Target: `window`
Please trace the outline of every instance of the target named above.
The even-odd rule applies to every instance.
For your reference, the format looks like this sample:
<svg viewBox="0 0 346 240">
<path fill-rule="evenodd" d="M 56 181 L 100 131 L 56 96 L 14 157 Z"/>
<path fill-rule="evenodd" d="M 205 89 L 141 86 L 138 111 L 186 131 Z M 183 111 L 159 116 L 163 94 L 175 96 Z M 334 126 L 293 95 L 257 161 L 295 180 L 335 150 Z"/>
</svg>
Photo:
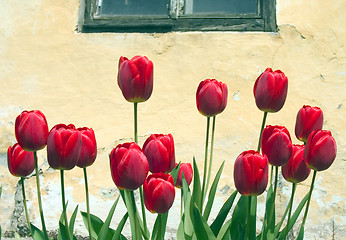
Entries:
<svg viewBox="0 0 346 240">
<path fill-rule="evenodd" d="M 81 0 L 79 30 L 83 32 L 158 32 L 181 31 L 277 31 L 275 8 L 276 0 Z"/>
</svg>

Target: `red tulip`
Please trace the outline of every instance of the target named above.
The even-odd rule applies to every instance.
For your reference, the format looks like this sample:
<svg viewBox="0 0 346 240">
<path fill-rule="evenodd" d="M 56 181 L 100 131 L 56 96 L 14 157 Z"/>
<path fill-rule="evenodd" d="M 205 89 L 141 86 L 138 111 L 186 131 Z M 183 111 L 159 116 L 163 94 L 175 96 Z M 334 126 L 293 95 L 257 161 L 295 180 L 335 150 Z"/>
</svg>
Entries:
<svg viewBox="0 0 346 240">
<path fill-rule="evenodd" d="M 47 142 L 48 132 L 49 134 L 48 125 L 46 119 L 44 115 L 41 111 L 37 110 L 31 111 L 24 111 L 16 118 L 15 125 L 15 132 L 16 138 L 19 144 L 24 150 L 29 151 L 37 151 L 45 147 Z"/>
<path fill-rule="evenodd" d="M 308 138 L 305 148 L 304 155 L 304 159 L 308 167 L 317 171 L 321 171 L 325 170 L 330 167 L 334 160 L 337 152 L 337 148 L 335 140 L 332 136 L 330 131 L 324 130 L 316 130 L 311 132 Z"/>
<path fill-rule="evenodd" d="M 175 165 L 175 158 L 174 143 L 173 136 L 170 134 L 166 135 L 162 134 L 151 134 L 144 143 L 143 147 L 143 151 L 146 156 L 148 160 L 150 172 L 155 173 L 161 172 L 166 173 L 171 172 Z"/>
<path fill-rule="evenodd" d="M 81 150 L 82 142 L 82 136 L 81 132 L 77 130 L 72 124 L 68 125 L 62 124 L 58 124 L 53 127 L 50 132 L 48 137 L 47 144 L 47 152 L 48 162 L 50 166 L 54 169 L 65 170 L 69 170 L 75 167 L 79 158 Z"/>
<path fill-rule="evenodd" d="M 285 102 L 287 94 L 288 88 L 288 80 L 284 73 L 280 69 L 273 72 L 271 68 L 267 68 L 257 79 L 254 86 L 253 90 L 257 107 L 261 110 L 267 112 L 278 112 L 283 106 Z"/>
<path fill-rule="evenodd" d="M 305 149 L 304 145 L 293 145 L 293 150 L 292 154 L 290 158 L 286 164 L 282 166 L 282 174 L 285 179 L 290 182 L 294 183 L 298 183 L 303 181 L 309 176 L 311 169 L 307 166 L 305 161 L 304 160 L 304 149 Z"/>
<path fill-rule="evenodd" d="M 150 175 L 145 181 L 143 186 L 143 190 L 144 202 L 146 207 L 150 212 L 155 213 L 165 213 L 169 210 L 172 205 L 174 201 L 175 195 L 174 183 L 173 178 L 170 174 L 158 173 L 154 173 Z"/>
<path fill-rule="evenodd" d="M 135 56 L 130 60 L 125 57 L 120 57 L 118 69 L 118 84 L 121 90 L 123 95 L 127 101 L 135 103 L 138 102 L 143 102 L 149 99 L 152 93 L 153 87 L 153 64 L 147 57 L 143 56 Z"/>
<path fill-rule="evenodd" d="M 18 143 L 17 143 L 12 146 L 11 148 L 11 145 L 8 149 L 7 153 L 8 167 L 11 174 L 18 177 L 25 177 L 31 174 L 35 168 L 34 156 L 33 152 L 26 151 L 22 149 Z"/>
<path fill-rule="evenodd" d="M 262 155 L 258 152 L 253 150 L 249 150 L 242 153 L 238 156 L 235 162 L 234 169 L 234 179 L 235 185 L 238 191 L 243 195 L 252 196 L 256 196 L 262 194 L 266 188 L 268 180 L 268 160 L 266 155 Z"/>
<path fill-rule="evenodd" d="M 82 138 L 82 143 L 81 150 L 79 158 L 77 162 L 77 166 L 83 168 L 84 168 L 93 164 L 96 158 L 97 154 L 97 147 L 95 135 L 93 130 L 94 129 L 85 127 L 83 128 L 78 128 L 77 130 L 81 132 Z"/>
<path fill-rule="evenodd" d="M 225 108 L 227 104 L 228 89 L 226 84 L 218 81 L 215 79 L 206 79 L 199 84 L 196 94 L 196 102 L 198 110 L 202 115 L 210 117 L 210 116 L 214 116 L 222 112 Z"/>
<path fill-rule="evenodd" d="M 190 163 L 181 163 L 180 166 L 179 172 L 177 177 L 175 186 L 179 188 L 182 188 L 182 172 L 184 175 L 184 177 L 186 181 L 188 186 L 190 185 L 193 177 L 193 171 L 192 167 Z M 176 166 L 178 165 L 177 163 Z"/>
<path fill-rule="evenodd" d="M 111 151 L 110 158 L 110 166 L 111 170 L 112 178 L 114 182 L 119 189 L 134 190 L 140 187 L 144 182 L 147 176 L 149 169 L 148 161 L 146 157 L 140 148 L 135 142 L 129 143 L 120 144 L 115 148 Z"/>
<path fill-rule="evenodd" d="M 262 134 L 261 143 L 262 153 L 266 155 L 270 164 L 276 166 L 282 166 L 288 161 L 291 156 L 292 152 L 292 144 L 290 135 L 286 127 L 282 126 L 273 126 L 269 125 L 263 130 Z"/>
<path fill-rule="evenodd" d="M 298 112 L 296 120 L 295 129 L 295 134 L 297 138 L 298 139 L 304 142 L 306 142 L 310 133 L 315 130 L 319 130 L 322 129 L 323 125 L 323 113 L 321 109 L 317 107 L 313 107 L 305 105 L 298 111 Z"/>
</svg>

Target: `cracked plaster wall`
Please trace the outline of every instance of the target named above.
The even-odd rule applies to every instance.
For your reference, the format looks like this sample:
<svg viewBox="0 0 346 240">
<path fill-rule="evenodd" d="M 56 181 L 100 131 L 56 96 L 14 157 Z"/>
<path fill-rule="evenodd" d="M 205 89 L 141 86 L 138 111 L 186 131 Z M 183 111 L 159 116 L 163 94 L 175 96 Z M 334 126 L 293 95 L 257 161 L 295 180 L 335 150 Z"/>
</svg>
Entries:
<svg viewBox="0 0 346 240">
<path fill-rule="evenodd" d="M 205 120 L 198 112 L 195 105 L 195 92 L 199 82 L 206 78 L 215 78 L 228 84 L 229 91 L 228 107 L 217 119 L 213 173 L 222 161 L 226 161 L 214 213 L 234 189 L 232 171 L 235 158 L 244 150 L 256 148 L 262 114 L 255 106 L 252 90 L 255 79 L 267 67 L 284 70 L 289 80 L 289 93 L 284 109 L 275 114 L 269 114 L 267 124 L 285 125 L 291 133 L 294 143 L 298 143 L 294 136 L 294 126 L 297 110 L 305 104 L 321 107 L 325 115 L 324 128 L 332 131 L 338 146 L 338 153 L 334 164 L 327 171 L 318 173 L 307 224 L 306 239 L 340 239 L 346 234 L 345 177 L 345 116 L 346 64 L 345 41 L 346 1 L 336 0 L 331 4 L 327 1 L 277 0 L 277 11 L 278 33 L 244 32 L 175 32 L 162 34 L 116 33 L 81 34 L 74 31 L 77 25 L 79 0 L 58 1 L 46 0 L 0 1 L 0 125 L 0 184 L 4 187 L 0 203 L 0 223 L 3 233 L 13 231 L 13 219 L 18 217 L 15 208 L 15 196 L 17 181 L 7 170 L 6 153 L 8 146 L 15 143 L 14 132 L 14 118 L 24 109 L 40 109 L 46 115 L 50 128 L 59 123 L 73 123 L 77 126 L 91 126 L 95 131 L 98 143 L 98 157 L 94 165 L 89 168 L 91 203 L 93 213 L 104 219 L 111 205 L 118 194 L 110 177 L 108 154 L 117 143 L 131 140 L 132 133 L 132 105 L 124 100 L 116 83 L 117 63 L 120 56 L 147 55 L 154 63 L 154 90 L 151 98 L 145 104 L 139 104 L 139 140 L 141 145 L 150 133 L 173 133 L 176 145 L 177 161 L 191 161 L 194 155 L 202 169 Z M 39 154 L 43 175 L 41 175 L 44 211 L 49 231 L 56 229 L 60 210 L 60 192 L 58 171 L 48 170 L 44 149 Z M 76 168 L 65 174 L 70 213 L 77 204 L 85 211 L 82 170 Z M 30 216 L 35 225 L 40 225 L 34 180 L 32 176 L 26 183 Z M 283 208 L 287 203 L 291 185 L 281 180 L 279 190 L 278 204 Z M 169 219 L 169 236 L 174 236 L 179 210 L 179 200 L 175 203 Z M 312 176 L 297 187 L 297 200 L 302 198 L 308 190 Z M 86 235 L 80 215 L 75 226 L 78 234 Z M 259 215 L 263 214 L 264 206 L 260 204 Z M 115 217 L 113 221 L 113 226 L 120 220 Z M 118 216 L 124 211 L 120 207 Z M 259 199 L 263 202 L 264 196 Z"/>
</svg>

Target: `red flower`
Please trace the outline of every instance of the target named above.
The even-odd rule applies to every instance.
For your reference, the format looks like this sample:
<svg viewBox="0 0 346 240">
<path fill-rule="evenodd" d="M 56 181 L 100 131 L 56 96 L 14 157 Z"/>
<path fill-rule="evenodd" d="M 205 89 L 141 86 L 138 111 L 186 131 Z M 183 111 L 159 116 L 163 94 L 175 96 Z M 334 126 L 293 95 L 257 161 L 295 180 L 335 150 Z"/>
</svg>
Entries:
<svg viewBox="0 0 346 240">
<path fill-rule="evenodd" d="M 11 145 L 8 149 L 7 153 L 8 167 L 11 174 L 18 177 L 25 177 L 31 174 L 35 168 L 34 155 L 34 153 L 23 150 L 18 143 L 17 143 L 12 146 L 11 148 Z"/>
<path fill-rule="evenodd" d="M 147 176 L 149 169 L 148 161 L 146 157 L 140 148 L 135 142 L 129 143 L 120 144 L 115 148 L 111 151 L 110 158 L 110 166 L 111 170 L 112 178 L 114 182 L 119 189 L 134 190 L 140 187 L 144 182 Z"/>
<path fill-rule="evenodd" d="M 322 129 L 323 125 L 323 113 L 321 109 L 317 107 L 313 107 L 306 105 L 304 105 L 298 112 L 296 120 L 295 129 L 295 134 L 297 138 L 301 141 L 306 142 L 310 133 L 315 130 L 318 130 Z"/>
<path fill-rule="evenodd" d="M 93 164 L 96 158 L 97 154 L 97 147 L 95 135 L 93 130 L 94 129 L 85 127 L 83 128 L 78 128 L 77 130 L 81 132 L 82 138 L 82 143 L 81 150 L 79 158 L 77 162 L 77 166 L 83 168 L 84 168 Z"/>
<path fill-rule="evenodd" d="M 143 56 L 135 56 L 130 60 L 125 57 L 120 57 L 118 69 L 118 84 L 121 90 L 123 95 L 127 101 L 135 103 L 136 102 L 143 102 L 149 99 L 151 95 L 153 88 L 153 64 L 147 57 Z"/>
<path fill-rule="evenodd" d="M 75 126 L 71 124 L 67 126 L 68 125 L 62 124 L 58 124 L 53 127 L 50 132 L 48 137 L 47 144 L 47 150 L 48 162 L 50 166 L 54 169 L 65 170 L 69 170 L 75 167 L 79 158 L 81 150 L 82 142 L 82 137 L 81 132 L 76 130 Z"/>
<path fill-rule="evenodd" d="M 177 177 L 175 186 L 179 188 L 182 188 L 182 173 L 184 173 L 184 177 L 186 181 L 188 186 L 190 185 L 193 177 L 193 171 L 192 167 L 190 163 L 181 163 L 180 166 L 179 172 Z M 177 163 L 176 166 L 178 165 Z"/>
<path fill-rule="evenodd" d="M 337 148 L 335 140 L 332 136 L 330 131 L 324 130 L 316 130 L 311 132 L 308 138 L 305 148 L 304 155 L 304 159 L 308 167 L 317 171 L 321 171 L 325 170 L 330 167 L 334 160 L 337 152 Z"/>
<path fill-rule="evenodd" d="M 273 126 L 269 125 L 262 131 L 262 136 L 261 143 L 262 153 L 266 155 L 270 164 L 276 166 L 282 166 L 288 161 L 291 156 L 292 152 L 292 144 L 290 135 L 286 127 L 282 126 Z"/>
<path fill-rule="evenodd" d="M 19 144 L 24 150 L 29 151 L 37 151 L 45 147 L 47 142 L 48 132 L 49 134 L 48 125 L 46 119 L 44 115 L 41 111 L 37 110 L 31 111 L 24 111 L 16 118 L 15 125 L 15 132 L 16 138 Z"/>
<path fill-rule="evenodd" d="M 150 212 L 155 213 L 165 213 L 169 210 L 172 205 L 174 201 L 175 195 L 174 183 L 173 178 L 170 174 L 158 173 L 154 173 L 150 175 L 145 181 L 143 186 L 143 190 L 144 202 L 146 207 Z"/>
<path fill-rule="evenodd" d="M 307 166 L 305 161 L 304 160 L 304 149 L 305 149 L 304 145 L 293 145 L 293 150 L 292 154 L 290 158 L 286 164 L 282 166 L 282 174 L 285 179 L 290 182 L 294 183 L 298 183 L 303 181 L 309 176 L 311 169 Z"/>
<path fill-rule="evenodd" d="M 153 134 L 148 137 L 143 146 L 143 151 L 146 156 L 148 160 L 150 172 L 155 173 L 161 172 L 165 173 L 169 173 L 174 168 L 175 164 L 175 156 L 174 143 L 173 136 L 170 134 L 166 135 L 162 134 Z"/>
<path fill-rule="evenodd" d="M 214 116 L 222 112 L 225 108 L 227 104 L 227 100 L 228 92 L 227 85 L 214 79 L 206 79 L 199 84 L 196 94 L 196 100 L 197 108 L 200 113 L 205 116 Z"/>
<path fill-rule="evenodd" d="M 268 161 L 266 156 L 262 155 L 258 152 L 253 150 L 249 150 L 242 153 L 238 156 L 235 162 L 234 169 L 234 179 L 235 185 L 238 191 L 243 195 L 252 196 L 256 196 L 262 194 L 266 188 L 268 180 Z"/>
<path fill-rule="evenodd" d="M 256 102 L 257 107 L 261 110 L 267 112 L 278 112 L 283 106 L 285 102 L 287 94 L 288 88 L 288 79 L 282 71 L 278 70 L 273 72 L 271 68 L 267 68 L 257 79 L 254 86 L 253 90 Z"/>
</svg>

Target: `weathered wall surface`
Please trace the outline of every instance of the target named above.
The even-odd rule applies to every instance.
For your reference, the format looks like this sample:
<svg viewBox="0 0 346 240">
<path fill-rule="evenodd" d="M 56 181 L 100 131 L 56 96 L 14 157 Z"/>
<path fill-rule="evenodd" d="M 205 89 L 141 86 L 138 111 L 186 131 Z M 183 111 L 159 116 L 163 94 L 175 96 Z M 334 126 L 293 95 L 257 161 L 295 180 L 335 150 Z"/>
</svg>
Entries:
<svg viewBox="0 0 346 240">
<path fill-rule="evenodd" d="M 95 131 L 98 143 L 98 157 L 94 165 L 88 168 L 93 213 L 104 219 L 111 205 L 118 194 L 110 177 L 108 153 L 120 141 L 130 141 L 132 134 L 132 105 L 125 101 L 116 83 L 117 63 L 120 56 L 145 55 L 154 62 L 154 91 L 147 103 L 139 104 L 139 132 L 141 145 L 150 133 L 172 133 L 175 139 L 177 161 L 191 161 L 194 155 L 202 169 L 206 119 L 198 113 L 195 104 L 195 91 L 200 81 L 206 78 L 215 78 L 226 83 L 229 90 L 228 107 L 217 118 L 214 159 L 214 173 L 223 161 L 227 161 L 219 188 L 220 192 L 217 201 L 221 204 L 234 189 L 232 169 L 235 158 L 244 150 L 256 148 L 262 114 L 256 107 L 252 91 L 255 79 L 267 66 L 284 71 L 289 80 L 289 92 L 285 106 L 280 112 L 268 115 L 267 124 L 285 125 L 291 133 L 294 143 L 298 143 L 294 136 L 295 113 L 305 104 L 321 107 L 325 115 L 324 128 L 332 131 L 338 146 L 338 153 L 335 162 L 327 171 L 318 173 L 307 224 L 306 239 L 340 239 L 346 234 L 345 149 L 345 119 L 346 61 L 345 43 L 346 1 L 336 0 L 331 4 L 327 1 L 277 0 L 278 33 L 244 32 L 177 32 L 161 34 L 107 33 L 84 34 L 75 32 L 78 16 L 79 0 L 62 1 L 42 0 L 22 1 L 18 0 L 6 1 L 1 0 L 0 5 L 0 182 L 3 192 L 0 202 L 0 223 L 4 233 L 15 229 L 16 218 L 14 212 L 17 179 L 8 172 L 6 160 L 7 147 L 15 143 L 14 130 L 14 119 L 23 110 L 39 109 L 46 115 L 50 128 L 59 123 L 73 123 L 77 126 L 91 126 Z M 43 173 L 41 177 L 44 211 L 49 231 L 57 228 L 57 219 L 60 213 L 60 189 L 58 172 L 48 169 L 44 149 L 38 153 Z M 82 170 L 77 168 L 65 173 L 70 212 L 77 204 L 85 211 L 83 176 Z M 26 183 L 31 218 L 36 225 L 40 225 L 34 180 L 32 176 Z M 284 207 L 287 203 L 291 186 L 282 180 L 280 184 L 278 202 Z M 296 204 L 308 191 L 312 176 L 297 187 Z M 172 211 L 168 230 L 174 233 L 179 211 Z M 75 229 L 78 234 L 86 235 L 80 215 Z M 259 215 L 263 213 L 263 205 L 260 205 Z M 113 225 L 121 219 L 114 218 Z M 174 207 L 179 209 L 178 200 Z"/>
</svg>

